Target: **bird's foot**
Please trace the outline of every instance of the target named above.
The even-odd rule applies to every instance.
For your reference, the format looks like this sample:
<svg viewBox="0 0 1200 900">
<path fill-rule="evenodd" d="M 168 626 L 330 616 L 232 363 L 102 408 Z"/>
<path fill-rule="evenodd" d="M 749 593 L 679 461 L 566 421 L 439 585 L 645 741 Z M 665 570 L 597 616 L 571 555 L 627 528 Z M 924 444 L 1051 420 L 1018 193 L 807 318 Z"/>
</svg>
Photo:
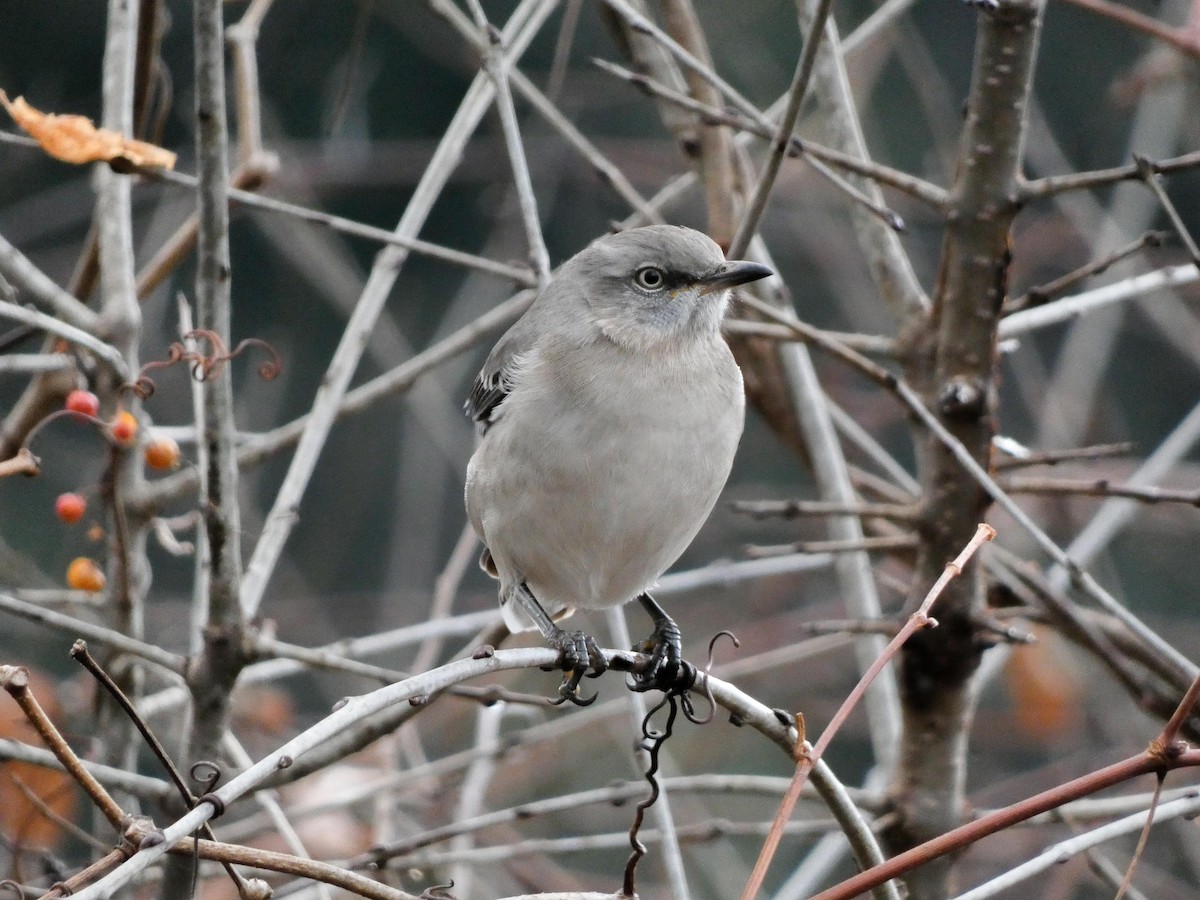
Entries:
<svg viewBox="0 0 1200 900">
<path fill-rule="evenodd" d="M 549 701 L 555 705 L 570 702 L 578 706 L 588 706 L 594 702 L 597 694 L 585 699 L 579 691 L 579 684 L 585 675 L 592 678 L 598 677 L 607 670 L 608 664 L 598 644 L 594 638 L 582 631 L 567 631 L 556 628 L 554 632 L 547 637 L 548 643 L 560 652 L 559 666 L 566 673 L 558 691 L 558 699 Z"/>
<path fill-rule="evenodd" d="M 666 692 L 682 693 L 694 684 L 697 674 L 693 666 L 682 659 L 681 632 L 674 621 L 665 615 L 657 621 L 650 636 L 633 647 L 633 651 L 649 655 L 648 660 L 635 666 L 627 683 L 631 690 L 642 692 L 657 689 Z"/>
</svg>

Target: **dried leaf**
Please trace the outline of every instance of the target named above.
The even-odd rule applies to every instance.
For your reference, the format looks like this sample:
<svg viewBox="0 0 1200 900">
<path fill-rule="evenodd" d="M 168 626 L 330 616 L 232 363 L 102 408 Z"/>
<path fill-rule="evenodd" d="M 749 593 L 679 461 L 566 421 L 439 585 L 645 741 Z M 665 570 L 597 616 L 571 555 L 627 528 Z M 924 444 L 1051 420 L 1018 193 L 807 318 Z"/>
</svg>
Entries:
<svg viewBox="0 0 1200 900">
<path fill-rule="evenodd" d="M 44 850 L 55 847 L 63 840 L 63 829 L 55 818 L 71 820 L 77 803 L 73 780 L 66 773 L 34 764 L 10 760 L 0 763 L 0 832 L 9 843 L 20 847 Z M 54 680 L 30 668 L 30 685 L 45 711 L 52 719 L 62 720 L 63 714 Z M 37 746 L 39 741 L 34 730 L 11 705 L 0 718 L 0 738 Z"/>
<path fill-rule="evenodd" d="M 27 104 L 21 96 L 12 100 L 0 89 L 0 101 L 17 124 L 38 142 L 45 152 L 62 161 L 79 164 L 101 161 L 123 160 L 134 165 L 174 169 L 176 154 L 152 144 L 128 138 L 114 131 L 97 127 L 85 116 L 43 113 Z"/>
</svg>

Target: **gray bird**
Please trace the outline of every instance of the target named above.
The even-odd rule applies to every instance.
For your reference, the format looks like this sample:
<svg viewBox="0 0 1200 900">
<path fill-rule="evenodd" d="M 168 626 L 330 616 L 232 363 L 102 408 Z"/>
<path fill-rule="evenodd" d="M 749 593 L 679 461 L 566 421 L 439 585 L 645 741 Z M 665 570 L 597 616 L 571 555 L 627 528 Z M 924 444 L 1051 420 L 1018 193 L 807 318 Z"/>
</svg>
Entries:
<svg viewBox="0 0 1200 900">
<path fill-rule="evenodd" d="M 654 621 L 654 633 L 635 648 L 651 654 L 650 667 L 634 674 L 631 688 L 642 690 L 673 685 L 682 661 L 679 628 L 646 592 L 685 550 L 710 513 L 726 481 L 743 428 L 744 397 L 741 373 L 719 331 L 731 287 L 772 275 L 769 268 L 752 262 L 726 261 L 716 242 L 690 228 L 654 225 L 602 237 L 562 265 L 549 285 L 495 346 L 474 383 L 466 408 L 483 435 L 467 469 L 465 496 L 469 518 L 486 547 L 480 564 L 499 580 L 501 605 L 510 628 L 524 631 L 532 623 L 561 655 L 565 674 L 559 698 L 582 704 L 577 685 L 589 668 L 598 676 L 607 666 L 594 639 L 580 631 L 563 631 L 550 616 L 568 608 L 603 609 L 638 599 Z"/>
</svg>

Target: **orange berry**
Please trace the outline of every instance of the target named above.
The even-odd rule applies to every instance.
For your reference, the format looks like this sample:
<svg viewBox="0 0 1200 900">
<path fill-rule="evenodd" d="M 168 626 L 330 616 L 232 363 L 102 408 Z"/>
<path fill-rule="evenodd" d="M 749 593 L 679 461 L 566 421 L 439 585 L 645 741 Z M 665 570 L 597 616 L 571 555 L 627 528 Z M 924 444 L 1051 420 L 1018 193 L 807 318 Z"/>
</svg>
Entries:
<svg viewBox="0 0 1200 900">
<path fill-rule="evenodd" d="M 67 571 L 67 584 L 73 589 L 91 592 L 98 592 L 104 589 L 106 581 L 105 575 L 98 565 L 91 559 L 86 557 L 78 557 L 71 562 Z"/>
<path fill-rule="evenodd" d="M 151 469 L 160 470 L 174 469 L 179 465 L 180 455 L 180 449 L 176 441 L 167 436 L 156 436 L 146 445 L 144 453 L 146 463 Z"/>
<path fill-rule="evenodd" d="M 84 515 L 87 507 L 87 501 L 82 495 L 75 493 L 63 493 L 56 498 L 55 507 L 56 514 L 61 521 L 67 524 L 74 524 L 80 521 Z"/>
<path fill-rule="evenodd" d="M 93 393 L 86 390 L 77 389 L 70 391 L 66 398 L 65 408 L 73 412 L 95 417 L 99 411 L 99 398 Z"/>
<path fill-rule="evenodd" d="M 109 424 L 109 430 L 112 438 L 118 445 L 128 448 L 136 442 L 138 423 L 133 414 L 125 410 L 121 410 Z"/>
</svg>

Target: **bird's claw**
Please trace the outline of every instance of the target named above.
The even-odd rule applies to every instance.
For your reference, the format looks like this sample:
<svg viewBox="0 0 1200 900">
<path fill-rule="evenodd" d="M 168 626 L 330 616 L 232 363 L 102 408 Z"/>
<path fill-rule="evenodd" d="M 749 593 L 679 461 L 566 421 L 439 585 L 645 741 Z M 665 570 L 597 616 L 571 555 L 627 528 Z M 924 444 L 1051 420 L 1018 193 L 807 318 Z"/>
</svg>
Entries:
<svg viewBox="0 0 1200 900">
<path fill-rule="evenodd" d="M 654 689 L 681 692 L 691 687 L 695 680 L 696 674 L 694 667 L 684 661 L 682 655 L 681 633 L 675 622 L 668 617 L 656 624 L 650 636 L 633 647 L 633 651 L 649 655 L 648 661 L 634 668 L 627 683 L 631 690 L 644 692 Z"/>
<path fill-rule="evenodd" d="M 597 695 L 586 698 L 581 695 L 578 686 L 585 675 L 592 678 L 598 677 L 607 670 L 608 664 L 597 642 L 589 635 L 581 631 L 566 631 L 560 630 L 549 639 L 550 645 L 560 652 L 560 667 L 566 672 L 558 691 L 559 697 L 549 702 L 553 705 L 560 705 L 568 701 L 577 706 L 587 706 L 595 702 Z"/>
</svg>

